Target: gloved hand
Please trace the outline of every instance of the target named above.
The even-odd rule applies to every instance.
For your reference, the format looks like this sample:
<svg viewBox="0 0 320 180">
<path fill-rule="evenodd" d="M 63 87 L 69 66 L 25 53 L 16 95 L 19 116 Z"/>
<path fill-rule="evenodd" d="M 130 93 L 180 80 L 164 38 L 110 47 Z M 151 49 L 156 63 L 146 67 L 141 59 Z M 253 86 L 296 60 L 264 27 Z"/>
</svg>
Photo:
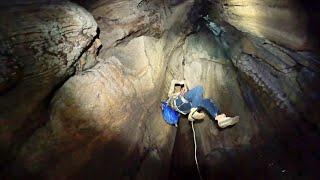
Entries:
<svg viewBox="0 0 320 180">
<path fill-rule="evenodd" d="M 188 117 L 188 121 L 192 122 L 196 120 L 193 118 L 191 113 L 189 113 Z"/>
<path fill-rule="evenodd" d="M 197 108 L 192 108 L 188 116 L 188 120 L 190 121 L 201 120 L 205 118 L 205 113 L 201 112 L 197 112 Z"/>
</svg>

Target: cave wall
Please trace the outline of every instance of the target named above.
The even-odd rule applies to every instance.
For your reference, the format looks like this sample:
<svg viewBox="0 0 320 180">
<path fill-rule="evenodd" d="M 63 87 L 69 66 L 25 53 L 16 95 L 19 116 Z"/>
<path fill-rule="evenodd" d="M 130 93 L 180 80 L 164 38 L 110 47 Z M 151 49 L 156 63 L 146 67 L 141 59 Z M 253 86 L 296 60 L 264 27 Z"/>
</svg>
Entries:
<svg viewBox="0 0 320 180">
<path fill-rule="evenodd" d="M 270 31 L 262 31 L 262 35 L 253 30 L 264 23 L 277 23 L 281 17 L 275 12 L 264 21 L 252 21 L 273 8 L 282 13 L 287 11 L 276 6 L 279 3 L 286 3 L 288 2 L 274 2 L 275 6 L 271 6 L 271 1 L 252 2 L 244 1 L 215 1 L 218 5 L 209 10 L 209 16 L 210 22 L 206 21 L 201 22 L 209 28 L 218 43 L 236 69 L 237 79 L 246 105 L 249 109 L 258 133 L 250 139 L 250 145 L 236 148 L 225 148 L 212 152 L 204 161 L 203 170 L 206 178 L 224 177 L 235 178 L 239 176 L 248 178 L 259 177 L 277 178 L 284 177 L 290 178 L 303 177 L 314 178 L 316 171 L 314 166 L 317 162 L 317 158 L 313 154 L 320 149 L 316 144 L 319 124 L 317 110 L 311 107 L 317 107 L 319 102 L 318 96 L 319 88 L 319 58 L 313 51 L 297 51 L 309 49 L 293 47 L 284 43 L 290 42 L 289 38 L 295 31 L 288 32 L 280 26 L 266 26 L 274 29 Z M 294 29 L 303 32 L 299 37 L 306 35 L 316 39 L 316 35 L 311 34 L 303 28 Z M 258 11 L 254 14 L 246 8 L 257 7 L 268 9 L 264 11 Z M 303 26 L 302 22 L 286 18 L 283 24 L 292 24 L 299 23 Z M 291 12 L 295 12 L 296 8 L 289 6 L 283 6 Z M 278 39 L 278 32 L 285 34 L 286 38 Z M 228 166 L 235 171 L 230 174 Z M 300 9 L 298 13 L 308 13 Z M 310 43 L 310 47 L 315 48 L 314 44 Z M 235 18 L 240 21 L 234 22 Z M 220 8 L 219 14 L 216 12 Z M 268 33 L 273 34 L 268 37 Z M 221 157 L 216 159 L 216 155 Z M 219 7 L 219 3 L 223 8 Z"/>
<path fill-rule="evenodd" d="M 253 139 L 257 138 L 258 134 L 258 130 L 249 110 L 243 99 L 241 91 L 238 83 L 236 70 L 233 66 L 231 61 L 227 58 L 212 34 L 207 29 L 203 28 L 198 32 L 195 32 L 186 38 L 182 47 L 176 50 L 175 54 L 170 61 L 167 72 L 167 77 L 178 77 L 186 80 L 191 88 L 201 84 L 205 90 L 204 98 L 212 98 L 219 108 L 221 113 L 224 113 L 229 116 L 234 116 L 239 115 L 241 120 L 236 126 L 223 130 L 218 127 L 216 121 L 206 117 L 204 121 L 199 122 L 195 124 L 196 137 L 198 146 L 198 158 L 201 167 L 209 162 L 212 169 L 226 159 L 221 158 L 227 156 L 226 149 L 231 150 L 241 147 L 246 147 L 251 145 Z M 198 177 L 195 166 L 193 140 L 191 127 L 185 116 L 179 124 L 172 160 L 172 164 L 171 179 L 182 179 L 189 176 L 197 179 Z"/>
<path fill-rule="evenodd" d="M 250 145 L 241 147 L 231 148 L 226 148 L 214 151 L 208 156 L 203 167 L 207 178 L 222 177 L 236 178 L 238 176 L 250 178 L 255 177 L 266 177 L 266 173 L 269 178 L 290 177 L 314 177 L 315 170 L 314 165 L 317 161 L 313 155 L 319 148 L 316 144 L 318 137 L 316 128 L 318 127 L 317 112 L 315 109 L 311 110 L 310 107 L 316 107 L 318 102 L 317 97 L 318 87 L 318 73 L 314 66 L 305 65 L 299 60 L 309 58 L 303 55 L 254 36 L 243 33 L 224 21 L 215 21 L 216 25 L 224 30 L 216 38 L 237 70 L 237 78 L 245 103 L 250 110 L 253 121 L 258 130 L 256 136 L 250 138 Z M 302 82 L 298 79 L 303 76 L 307 79 L 312 78 L 313 84 L 300 86 Z M 231 174 L 227 167 L 232 167 L 235 171 Z M 251 173 L 253 169 L 247 167 L 254 167 L 254 173 Z M 277 159 L 276 162 L 269 159 Z M 221 156 L 217 159 L 213 157 Z M 300 158 L 305 160 L 300 162 Z M 310 111 L 314 113 L 309 114 Z"/>
<path fill-rule="evenodd" d="M 234 65 L 239 71 L 239 76 L 242 81 L 248 83 L 242 87 L 262 88 L 259 90 L 255 90 L 259 97 L 258 103 L 263 106 L 265 110 L 271 110 L 278 111 L 283 114 L 289 114 L 297 116 L 301 115 L 306 117 L 316 125 L 318 124 L 314 109 L 311 116 L 309 116 L 309 109 L 317 104 L 318 79 L 319 65 L 318 57 L 313 51 L 296 51 L 286 46 L 282 46 L 273 42 L 269 39 L 264 39 L 258 36 L 254 33 L 243 32 L 242 29 L 232 25 L 224 17 L 216 18 L 212 13 L 209 17 L 213 20 L 211 25 L 207 22 L 207 27 L 211 28 L 212 33 L 216 29 L 219 33 L 214 32 L 217 40 L 220 44 L 227 56 L 230 58 Z M 313 83 L 309 84 L 307 79 L 312 79 Z M 286 21 L 290 22 L 293 21 L 289 19 Z M 214 8 L 210 11 L 214 11 Z"/>
<path fill-rule="evenodd" d="M 212 15 L 221 18 L 243 32 L 247 32 L 255 35 L 256 36 L 264 38 L 291 49 L 300 50 L 314 50 L 319 48 L 319 36 L 317 35 L 320 25 L 318 20 L 320 16 L 319 11 L 319 2 L 315 1 L 310 1 L 306 2 L 297 0 L 287 0 L 283 1 L 265 0 L 221 0 L 217 1 L 211 1 L 214 8 Z"/>
<path fill-rule="evenodd" d="M 224 130 L 215 127 L 215 121 L 204 121 L 195 125 L 198 145 L 198 158 L 204 179 L 225 178 L 237 179 L 237 177 L 250 178 L 256 177 L 280 178 L 284 177 L 291 178 L 301 177 L 310 178 L 316 177 L 316 165 L 318 161 L 314 155 L 320 148 L 316 142 L 318 138 L 319 116 L 315 107 L 319 107 L 319 58 L 316 53 L 317 45 L 313 40 L 317 38 L 316 34 L 310 33 L 310 19 L 306 16 L 312 14 L 317 17 L 317 13 L 310 13 L 300 8 L 296 2 L 290 1 L 281 2 L 269 1 L 215 1 L 211 3 L 206 2 L 202 4 L 203 8 L 208 10 L 209 23 L 200 17 L 196 23 L 194 35 L 189 35 L 181 49 L 176 51 L 169 63 L 167 74 L 167 85 L 172 78 L 181 79 L 186 79 L 192 87 L 199 84 L 204 85 L 206 92 L 205 96 L 216 100 L 222 111 L 230 115 L 240 115 L 240 122 L 234 127 Z M 192 132 L 188 123 L 183 118 L 179 126 L 173 152 L 172 162 L 171 179 L 181 179 L 189 177 L 198 179 L 193 155 Z M 213 37 L 200 27 L 207 26 Z M 200 9 L 201 16 L 207 16 Z M 317 29 L 316 22 L 311 28 Z M 295 19 L 298 15 L 302 16 Z M 226 66 L 230 63 L 230 67 Z M 239 102 L 243 102 L 240 106 Z"/>
<path fill-rule="evenodd" d="M 32 103 L 41 103 L 38 107 L 33 109 L 34 113 L 44 112 L 46 115 L 36 116 L 30 121 L 38 123 L 31 131 L 28 126 L 20 127 L 18 135 L 22 131 L 29 131 L 22 137 L 13 137 L 7 141 L 13 143 L 17 140 L 22 142 L 5 149 L 4 156 L 11 155 L 3 165 L 2 174 L 7 178 L 15 178 L 36 177 L 56 179 L 77 178 L 84 179 L 88 178 L 147 179 L 158 174 L 159 179 L 167 178 L 176 129 L 168 125 L 162 120 L 159 105 L 166 66 L 172 50 L 181 45 L 182 40 L 188 30 L 187 14 L 194 1 L 176 3 L 174 7 L 169 8 L 165 2 L 105 1 L 93 1 L 85 10 L 77 5 L 66 1 L 54 1 L 47 4 L 42 1 L 34 1 L 28 3 L 15 1 L 10 6 L 3 14 L 11 12 L 15 13 L 17 9 L 22 11 L 30 10 L 30 20 L 23 19 L 21 23 L 27 24 L 31 21 L 39 22 L 38 18 L 44 14 L 50 16 L 42 21 L 59 28 L 51 34 L 51 26 L 46 30 L 41 21 L 32 28 L 44 30 L 36 32 L 34 36 L 29 36 L 29 31 L 22 30 L 22 34 L 33 39 L 38 38 L 50 41 L 30 45 L 36 50 L 40 49 L 52 56 L 59 61 L 65 60 L 63 52 L 47 52 L 47 48 L 55 49 L 51 41 L 57 43 L 58 50 L 64 51 L 69 50 L 65 42 L 74 42 L 73 47 L 78 50 L 77 56 L 73 57 L 73 52 L 68 52 L 67 57 L 71 59 L 66 69 L 64 64 L 58 64 L 56 69 L 63 68 L 68 70 L 60 81 L 44 83 L 48 78 L 41 68 L 49 70 L 48 74 L 58 78 L 60 74 L 52 70 L 45 61 L 53 60 L 45 54 L 31 54 L 29 69 L 33 70 L 35 75 L 42 78 L 32 80 L 42 86 L 24 85 L 20 87 L 31 87 L 28 97 L 33 98 L 39 96 L 39 102 L 32 101 Z M 68 19 L 71 15 L 60 14 L 63 8 L 74 9 L 80 12 L 75 12 L 77 26 Z M 8 93 L 15 92 L 24 93 L 24 89 L 18 89 L 20 83 L 1 96 L 1 101 L 8 102 Z M 30 105 L 31 101 L 19 98 L 12 98 L 16 104 Z M 4 39 L 10 39 L 10 35 L 2 33 Z M 81 34 L 87 32 L 93 33 L 82 38 Z M 14 104 L 6 104 L 6 109 L 13 108 Z M 17 114 L 21 115 L 24 111 L 15 108 Z M 29 46 L 22 46 L 21 51 L 27 51 Z M 41 87 L 48 93 L 40 95 Z M 1 133 L 9 133 L 8 129 L 2 129 Z M 16 60 L 22 63 L 24 59 L 20 57 Z M 16 122 L 10 121 L 13 126 L 18 126 Z M 3 27 L 3 31 L 14 31 Z M 18 55 L 15 51 L 7 54 Z M 72 29 L 59 29 L 65 26 Z M 26 118 L 33 117 L 27 113 Z M 65 39 L 70 35 L 73 39 Z M 87 15 L 82 18 L 81 13 Z M 36 66 L 39 61 L 40 67 Z M 11 113 L 10 118 L 14 117 Z"/>
<path fill-rule="evenodd" d="M 163 1 L 153 0 L 131 1 L 92 0 L 56 1 L 37 0 L 27 1 L 15 0 L 11 2 L 1 2 L 0 33 L 0 109 L 1 177 L 9 178 L 84 179 L 92 178 L 99 179 L 168 179 L 198 178 L 195 169 L 191 126 L 183 116 L 177 129 L 167 125 L 162 119 L 159 102 L 165 99 L 172 79 L 185 79 L 191 87 L 202 84 L 205 89 L 205 97 L 213 99 L 224 113 L 230 116 L 240 115 L 240 123 L 224 130 L 218 128 L 215 121 L 208 119 L 195 124 L 201 172 L 206 179 L 247 177 L 260 177 L 276 178 L 283 177 L 314 177 L 318 160 L 314 156 L 320 149 L 318 144 L 319 112 L 319 57 L 309 50 L 317 49 L 317 44 L 311 40 L 309 12 L 304 11 L 292 1 L 209 1 Z M 200 17 L 209 14 L 210 23 Z"/>
<path fill-rule="evenodd" d="M 73 74 L 78 63 L 79 58 L 84 54 L 84 50 L 90 48 L 95 40 L 97 35 L 97 25 L 92 16 L 81 7 L 66 1 L 53 2 L 49 4 L 44 4 L 41 2 L 20 2 L 14 1 L 8 5 L 4 2 L 1 3 L 0 47 L 1 51 L 0 98 L 0 114 L 1 124 L 0 128 L 1 154 L 1 165 L 11 158 L 12 152 L 16 152 L 27 139 L 35 130 L 43 125 L 48 119 L 47 104 L 55 90 L 69 77 Z M 13 9 L 11 4 L 15 4 Z M 88 56 L 91 56 L 88 50 Z"/>
</svg>

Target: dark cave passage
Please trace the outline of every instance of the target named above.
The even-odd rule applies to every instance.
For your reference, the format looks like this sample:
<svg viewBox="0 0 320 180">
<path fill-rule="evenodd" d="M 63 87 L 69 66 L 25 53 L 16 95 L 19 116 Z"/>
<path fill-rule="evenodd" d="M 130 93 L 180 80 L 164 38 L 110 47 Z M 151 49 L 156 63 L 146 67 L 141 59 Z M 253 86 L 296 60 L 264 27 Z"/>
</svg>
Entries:
<svg viewBox="0 0 320 180">
<path fill-rule="evenodd" d="M 199 179 L 194 158 L 194 144 L 191 126 L 186 117 L 182 117 L 177 128 L 164 122 L 159 106 L 161 100 L 166 100 L 171 80 L 185 80 L 191 88 L 201 84 L 205 90 L 204 97 L 213 99 L 223 114 L 240 117 L 239 123 L 225 129 L 219 128 L 216 121 L 207 117 L 203 120 L 195 123 L 198 161 L 203 179 L 318 179 L 317 166 L 320 161 L 319 128 L 320 82 L 319 31 L 320 7 L 317 1 L 304 2 L 297 0 L 280 1 L 238 0 L 142 0 L 138 1 L 122 0 L 117 1 L 107 0 L 34 0 L 30 1 L 15 0 L 0 3 L 0 179 Z"/>
</svg>

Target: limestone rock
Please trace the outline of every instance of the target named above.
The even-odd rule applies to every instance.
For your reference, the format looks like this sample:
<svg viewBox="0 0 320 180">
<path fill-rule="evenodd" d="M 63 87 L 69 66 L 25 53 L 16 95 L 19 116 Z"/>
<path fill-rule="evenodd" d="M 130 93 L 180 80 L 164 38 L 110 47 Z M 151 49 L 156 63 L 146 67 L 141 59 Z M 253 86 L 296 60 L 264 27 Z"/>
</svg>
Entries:
<svg viewBox="0 0 320 180">
<path fill-rule="evenodd" d="M 212 148 L 208 148 L 208 144 L 204 143 L 209 150 L 204 157 L 199 157 L 203 162 L 202 167 L 206 174 L 206 178 L 210 179 L 218 177 L 230 178 L 245 177 L 250 178 L 260 176 L 265 177 L 266 169 L 268 169 L 267 173 L 271 178 L 280 177 L 280 175 L 274 172 L 279 172 L 278 167 L 268 168 L 270 165 L 263 163 L 268 159 L 280 159 L 276 164 L 281 167 L 285 167 L 291 172 L 288 177 L 298 177 L 304 167 L 310 167 L 307 173 L 313 176 L 315 172 L 313 167 L 314 159 L 310 154 L 314 151 L 318 151 L 320 147 L 314 144 L 314 139 L 317 139 L 316 130 L 310 130 L 315 127 L 319 127 L 317 120 L 318 115 L 317 110 L 310 107 L 318 107 L 319 88 L 318 85 L 319 74 L 317 70 L 317 61 L 318 57 L 312 53 L 302 53 L 273 43 L 268 40 L 262 39 L 251 34 L 241 32 L 237 28 L 242 29 L 235 25 L 233 26 L 221 19 L 215 19 L 214 24 L 223 30 L 221 34 L 215 37 L 220 46 L 237 69 L 237 79 L 245 105 L 250 110 L 250 114 L 253 119 L 252 124 L 257 130 L 254 136 L 249 137 L 248 141 L 242 141 L 246 133 L 241 131 L 234 137 L 240 137 L 242 138 L 228 142 L 234 136 L 230 134 L 224 137 L 219 136 L 225 132 L 216 133 L 219 139 L 214 140 L 220 142 Z M 200 130 L 199 141 L 207 137 L 211 137 L 210 130 L 204 131 Z M 297 152 L 304 152 L 302 156 L 305 161 L 295 160 L 294 157 L 299 153 L 291 153 L 292 148 Z M 246 168 L 252 164 L 257 164 L 257 171 L 252 174 L 252 168 Z M 226 141 L 231 147 L 226 146 L 220 139 Z M 230 173 L 229 168 L 235 169 L 233 173 Z M 233 129 L 236 133 L 237 124 Z M 234 8 L 244 8 L 240 5 L 239 7 L 235 6 Z M 306 136 L 299 136 L 302 134 L 309 134 Z M 199 70 L 202 65 L 197 65 Z M 242 119 L 240 114 L 240 126 Z M 240 144 L 240 142 L 249 142 Z M 231 146 L 237 144 L 240 146 Z"/>
<path fill-rule="evenodd" d="M 293 1 L 255 0 L 248 1 L 230 0 L 201 1 L 185 0 L 172 0 L 168 1 L 150 0 L 133 1 L 129 0 L 73 0 L 86 8 L 91 13 L 68 1 L 29 0 L 14 0 L 0 3 L 0 115 L 1 169 L 6 179 L 169 179 L 198 178 L 194 158 L 194 147 L 191 126 L 184 115 L 181 119 L 178 129 L 167 124 L 163 121 L 159 105 L 166 97 L 171 79 L 185 79 L 190 88 L 200 85 L 204 86 L 206 98 L 212 98 L 222 112 L 230 116 L 240 115 L 240 122 L 231 128 L 221 129 L 217 127 L 217 122 L 208 118 L 195 124 L 198 159 L 204 179 L 266 177 L 283 177 L 282 171 L 291 173 L 287 178 L 308 177 L 315 174 L 318 162 L 314 155 L 320 150 L 318 133 L 313 126 L 319 127 L 317 108 L 319 104 L 319 57 L 304 50 L 316 48 L 307 29 L 306 13 L 300 13 Z M 210 12 L 206 21 L 200 18 Z"/>
<path fill-rule="evenodd" d="M 0 65 L 0 93 L 4 93 L 14 86 L 20 79 L 22 75 L 21 69 L 20 65 L 16 62 L 16 60 L 11 57 L 7 56 L 1 56 L 2 59 L 1 60 L 2 63 Z"/>
<path fill-rule="evenodd" d="M 169 15 L 173 17 L 166 27 L 168 30 L 160 39 L 143 36 L 139 33 L 130 35 L 132 29 L 153 25 L 148 20 L 140 19 L 140 14 L 151 13 L 153 9 L 148 12 L 140 12 L 134 7 L 125 6 L 135 2 L 103 3 L 97 0 L 97 5 L 90 10 L 101 25 L 101 41 L 104 48 L 97 59 L 97 64 L 86 68 L 84 63 L 83 70 L 65 82 L 61 88 L 55 93 L 50 106 L 50 119 L 44 127 L 38 129 L 21 148 L 15 161 L 10 169 L 12 174 L 22 174 L 28 177 L 32 176 L 48 178 L 77 178 L 81 177 L 100 178 L 145 178 L 150 177 L 150 173 L 159 173 L 159 179 L 166 179 L 168 175 L 172 149 L 175 136 L 175 128 L 167 125 L 162 118 L 159 107 L 160 99 L 164 92 L 162 88 L 168 58 L 176 47 L 180 46 L 186 33 L 180 33 L 189 30 L 186 24 L 187 14 L 192 5 L 192 0 L 176 6 Z M 119 19 L 109 26 L 104 21 L 106 12 Z M 157 29 L 142 29 L 141 32 L 153 36 L 158 33 Z M 122 30 L 127 32 L 118 37 L 117 32 Z M 141 22 L 144 26 L 134 26 Z M 102 19 L 96 17 L 101 13 Z M 114 11 L 103 11 L 110 8 Z M 147 165 L 155 164 L 154 168 Z M 128 18 L 127 13 L 131 14 Z"/>
<path fill-rule="evenodd" d="M 142 4 L 139 4 L 138 1 L 123 0 L 119 1 L 104 1 L 96 2 L 90 5 L 88 9 L 92 14 L 97 21 L 101 32 L 100 37 L 103 45 L 102 54 L 103 55 L 105 50 L 116 45 L 120 43 L 127 42 L 131 39 L 135 37 L 147 34 L 159 37 L 163 32 L 161 24 L 160 13 L 159 8 L 156 10 L 148 9 L 144 11 Z"/>
<path fill-rule="evenodd" d="M 294 108 L 300 100 L 298 100 L 301 96 L 301 90 L 295 79 L 297 78 L 297 68 L 296 70 L 297 63 L 288 49 L 276 45 L 270 42 L 266 42 L 256 37 L 253 37 L 239 31 L 225 22 L 216 22 L 216 24 L 220 24 L 224 32 L 218 37 L 219 41 L 226 50 L 227 54 L 237 68 L 243 73 L 244 73 L 248 81 L 253 81 L 258 91 L 265 95 L 260 97 L 264 97 L 263 103 L 266 109 L 271 108 L 275 105 L 281 109 L 285 110 L 289 113 L 293 113 L 295 108 Z"/>
<path fill-rule="evenodd" d="M 74 72 L 74 66 L 85 50 L 93 41 L 97 33 L 97 25 L 92 16 L 85 10 L 75 4 L 65 1 L 52 1 L 48 2 L 42 1 L 14 1 L 2 4 L 0 15 L 0 65 L 1 69 L 0 108 L 0 121 L 1 119 L 0 134 L 1 150 L 5 152 L 13 147 L 19 147 L 23 140 L 29 137 L 37 127 L 41 126 L 48 119 L 45 102 L 49 100 L 50 93 Z M 1 154 L 5 156 L 8 154 Z"/>
<path fill-rule="evenodd" d="M 242 146 L 247 146 L 251 144 L 250 141 L 258 134 L 258 130 L 249 110 L 244 101 L 238 82 L 236 72 L 232 65 L 232 61 L 228 60 L 215 38 L 209 32 L 202 29 L 200 32 L 191 35 L 187 37 L 183 46 L 178 50 L 177 55 L 172 57 L 172 59 L 169 63 L 168 72 L 173 72 L 173 77 L 180 77 L 186 80 L 191 88 L 201 84 L 205 90 L 204 98 L 211 98 L 221 110 L 219 111 L 225 113 L 229 116 L 240 115 L 240 122 L 234 127 L 221 132 L 218 127 L 215 120 L 211 120 L 207 117 L 204 121 L 195 124 L 196 135 L 198 146 L 198 154 L 199 162 L 203 163 L 207 162 L 205 158 L 216 149 L 223 148 L 233 149 Z M 184 122 L 187 119 L 182 119 L 179 125 L 173 155 L 173 172 L 178 174 L 171 174 L 172 178 L 176 176 L 184 176 L 187 174 L 197 177 L 197 172 L 191 169 L 195 170 L 194 163 L 194 155 L 192 139 L 192 132 L 188 123 Z M 212 161 L 221 161 L 221 156 L 212 156 Z"/>
<path fill-rule="evenodd" d="M 215 10 L 212 11 L 213 14 L 234 26 L 238 29 L 269 40 L 290 48 L 297 50 L 310 49 L 314 49 L 317 43 L 314 37 L 320 37 L 310 32 L 309 28 L 319 27 L 319 23 L 315 21 L 309 21 L 308 16 L 314 16 L 319 18 L 319 15 L 303 7 L 305 3 L 293 1 L 279 1 L 267 0 L 263 1 L 257 0 L 220 0 L 218 1 L 211 1 Z M 312 6 L 310 1 L 308 6 Z"/>
<path fill-rule="evenodd" d="M 89 49 L 84 52 L 77 63 L 77 68 L 76 72 L 78 72 L 92 68 L 92 67 L 98 63 L 98 55 L 102 46 L 100 39 L 95 39 L 91 46 L 90 45 Z"/>
<path fill-rule="evenodd" d="M 146 163 L 153 161 L 160 165 L 157 171 L 162 172 L 162 163 L 166 164 L 170 161 L 168 157 L 173 146 L 174 128 L 165 124 L 159 111 L 160 84 L 164 71 L 161 53 L 161 43 L 152 38 L 140 37 L 130 41 L 126 46 L 118 46 L 112 54 L 92 68 L 70 78 L 59 90 L 55 95 L 51 103 L 51 118 L 44 128 L 40 128 L 21 149 L 15 165 L 21 164 L 26 168 L 26 172 L 39 176 L 55 178 L 62 178 L 84 176 L 97 177 L 106 177 L 115 178 L 136 177 L 138 172 L 136 168 L 145 168 L 143 157 L 149 153 L 148 149 L 155 148 L 155 152 L 151 153 L 152 157 L 146 159 Z M 162 160 L 156 159 L 149 159 L 157 156 Z"/>
</svg>

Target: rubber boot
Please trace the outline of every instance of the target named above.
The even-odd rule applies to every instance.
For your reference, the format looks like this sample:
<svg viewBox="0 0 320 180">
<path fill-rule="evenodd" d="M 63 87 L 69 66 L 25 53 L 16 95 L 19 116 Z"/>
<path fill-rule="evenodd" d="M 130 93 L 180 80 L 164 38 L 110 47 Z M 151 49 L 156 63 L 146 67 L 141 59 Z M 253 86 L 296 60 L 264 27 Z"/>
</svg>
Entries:
<svg viewBox="0 0 320 180">
<path fill-rule="evenodd" d="M 218 126 L 221 128 L 225 128 L 229 126 L 231 126 L 239 122 L 239 116 L 231 117 L 227 117 L 223 114 L 224 115 L 220 115 L 215 118 L 218 122 Z"/>
</svg>

